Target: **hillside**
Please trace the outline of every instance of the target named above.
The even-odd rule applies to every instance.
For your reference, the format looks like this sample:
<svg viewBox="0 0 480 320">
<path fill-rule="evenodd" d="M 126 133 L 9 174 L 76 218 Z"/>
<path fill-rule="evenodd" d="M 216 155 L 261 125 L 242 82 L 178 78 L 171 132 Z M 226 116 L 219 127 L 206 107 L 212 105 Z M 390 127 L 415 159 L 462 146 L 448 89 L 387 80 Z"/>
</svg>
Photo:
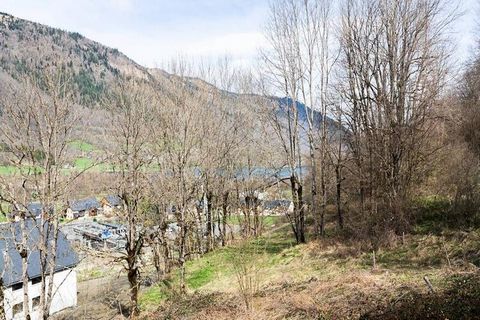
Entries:
<svg viewBox="0 0 480 320">
<path fill-rule="evenodd" d="M 5 13 L 0 13 L 0 83 L 18 85 L 18 80 L 25 74 L 34 74 L 49 66 L 58 66 L 63 65 L 73 71 L 73 80 L 79 91 L 81 106 L 94 113 L 89 123 L 85 123 L 81 125 L 101 126 L 97 119 L 102 118 L 101 114 L 96 115 L 94 107 L 98 105 L 102 97 L 120 77 L 133 77 L 154 83 L 161 88 L 167 88 L 169 79 L 176 76 L 160 69 L 143 67 L 116 49 L 108 47 L 87 38 L 75 32 L 70 32 L 18 18 Z M 219 90 L 205 81 L 197 78 L 188 78 L 189 84 L 194 90 Z M 306 116 L 310 109 L 303 104 L 298 103 L 300 119 L 302 127 L 307 127 Z M 283 98 L 273 98 L 278 99 L 280 115 L 284 115 L 283 110 L 287 101 Z M 220 90 L 222 94 L 226 96 L 242 100 L 242 95 Z M 336 132 L 335 121 L 327 118 L 329 130 Z M 320 112 L 315 112 L 314 119 L 318 125 L 322 120 Z M 97 141 L 87 141 L 92 144 Z"/>
<path fill-rule="evenodd" d="M 90 107 L 97 103 L 99 98 L 105 89 L 112 84 L 119 75 L 136 77 L 147 79 L 151 77 L 146 69 L 136 63 L 117 50 L 88 39 L 75 32 L 69 32 L 14 17 L 0 12 L 0 67 L 2 71 L 2 81 L 12 81 L 8 78 L 18 79 L 24 73 L 32 73 L 49 66 L 63 64 L 74 71 L 74 80 L 78 86 L 81 96 L 81 102 L 85 107 Z"/>
<path fill-rule="evenodd" d="M 166 282 L 145 289 L 140 299 L 145 318 L 221 319 L 478 319 L 480 292 L 476 285 L 480 279 L 478 271 L 478 253 L 473 253 L 479 244 L 479 229 L 466 234 L 460 231 L 450 230 L 435 234 L 413 233 L 390 248 L 385 248 L 377 252 L 375 268 L 372 253 L 364 251 L 359 243 L 345 241 L 341 238 L 333 236 L 303 245 L 295 245 L 287 225 L 280 223 L 260 238 L 216 251 L 190 263 L 188 267 L 188 282 L 191 293 L 187 300 L 179 298 Z M 242 276 L 251 283 L 241 290 Z M 425 282 L 425 277 L 429 280 L 434 291 L 432 293 Z M 245 306 L 245 299 L 249 301 L 249 310 Z"/>
<path fill-rule="evenodd" d="M 478 319 L 480 293 L 477 285 L 480 278 L 478 271 L 479 257 L 479 229 L 472 230 L 468 233 L 454 228 L 436 232 L 424 223 L 417 225 L 417 231 L 376 252 L 376 265 L 373 267 L 373 254 L 363 248 L 361 242 L 346 240 L 329 226 L 330 236 L 301 245 L 296 245 L 286 219 L 282 217 L 268 217 L 269 222 L 263 235 L 257 239 L 239 240 L 226 247 L 218 249 L 187 263 L 187 277 L 188 295 L 182 297 L 178 292 L 178 272 L 174 270 L 160 281 L 143 287 L 139 299 L 142 319 Z M 62 313 L 57 319 L 92 318 L 99 312 L 105 316 L 114 317 L 116 310 L 110 306 L 127 304 L 128 297 L 125 293 L 119 292 L 115 288 L 126 288 L 126 278 L 118 276 L 117 270 L 98 262 L 97 268 L 86 264 L 80 273 L 81 303 L 84 307 Z M 154 270 L 146 268 L 144 279 L 155 279 Z M 434 291 L 430 292 L 425 276 L 431 284 Z M 247 310 L 246 301 L 250 304 Z"/>
</svg>

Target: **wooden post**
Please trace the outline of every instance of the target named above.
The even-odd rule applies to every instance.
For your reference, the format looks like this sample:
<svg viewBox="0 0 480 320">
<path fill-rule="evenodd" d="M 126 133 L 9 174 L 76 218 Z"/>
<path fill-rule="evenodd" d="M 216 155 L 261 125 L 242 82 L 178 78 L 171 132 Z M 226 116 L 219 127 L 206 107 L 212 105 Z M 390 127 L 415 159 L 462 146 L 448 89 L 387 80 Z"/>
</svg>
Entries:
<svg viewBox="0 0 480 320">
<path fill-rule="evenodd" d="M 442 239 L 442 243 L 446 258 L 449 268 L 451 268 L 451 264 L 448 253 L 446 246 L 444 241 Z"/>
<path fill-rule="evenodd" d="M 434 293 L 435 292 L 433 287 L 430 281 L 427 276 L 424 276 L 423 278 L 428 288 L 430 293 Z"/>
</svg>

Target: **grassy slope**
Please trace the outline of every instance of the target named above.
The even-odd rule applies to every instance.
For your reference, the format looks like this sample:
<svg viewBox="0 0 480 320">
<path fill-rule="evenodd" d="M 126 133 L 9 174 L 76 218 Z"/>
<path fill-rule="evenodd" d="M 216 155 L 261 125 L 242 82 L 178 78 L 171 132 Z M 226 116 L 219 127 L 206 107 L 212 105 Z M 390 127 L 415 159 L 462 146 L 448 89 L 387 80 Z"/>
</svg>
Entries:
<svg viewBox="0 0 480 320">
<path fill-rule="evenodd" d="M 275 318 L 326 318 L 338 319 L 349 318 L 356 319 L 363 315 L 384 308 L 390 301 L 398 301 L 411 292 L 422 294 L 428 292 L 422 277 L 427 276 L 437 290 L 446 286 L 446 279 L 452 274 L 476 271 L 479 265 L 480 229 L 469 232 L 446 232 L 440 235 L 408 235 L 403 245 L 400 238 L 396 246 L 387 250 L 380 250 L 377 254 L 377 270 L 372 270 L 372 253 L 363 251 L 353 244 L 346 244 L 331 238 L 295 246 L 289 227 L 284 226 L 259 239 L 217 250 L 187 264 L 187 283 L 191 294 L 185 299 L 180 298 L 174 293 L 175 280 L 144 290 L 140 298 L 141 306 L 146 317 L 161 318 L 170 317 L 215 319 L 248 318 L 268 319 Z M 250 266 L 253 281 L 259 285 L 259 289 L 253 300 L 253 311 L 246 312 L 239 294 L 235 268 L 239 266 Z"/>
<path fill-rule="evenodd" d="M 94 165 L 94 161 L 90 158 L 85 156 L 77 157 L 73 162 L 73 167 L 68 169 L 62 169 L 65 174 L 71 173 L 73 171 L 78 171 L 85 170 L 95 172 L 103 172 L 112 171 L 113 167 L 109 164 L 105 163 Z M 67 145 L 72 148 L 76 150 L 81 152 L 85 155 L 89 153 L 96 152 L 100 152 L 94 145 L 84 141 L 80 140 L 74 140 Z M 0 165 L 0 175 L 11 175 L 20 173 L 18 168 L 14 166 L 4 165 Z M 28 170 L 34 169 L 30 166 L 25 166 L 24 173 L 28 173 Z"/>
</svg>

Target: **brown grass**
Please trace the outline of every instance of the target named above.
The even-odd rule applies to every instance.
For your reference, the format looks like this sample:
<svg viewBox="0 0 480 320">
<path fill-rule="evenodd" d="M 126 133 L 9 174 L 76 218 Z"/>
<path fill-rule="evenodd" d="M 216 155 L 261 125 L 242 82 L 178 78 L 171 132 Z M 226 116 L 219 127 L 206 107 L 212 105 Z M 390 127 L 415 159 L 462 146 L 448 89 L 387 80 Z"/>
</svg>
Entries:
<svg viewBox="0 0 480 320">
<path fill-rule="evenodd" d="M 390 246 L 377 251 L 377 269 L 372 269 L 371 251 L 366 251 L 362 243 L 333 237 L 309 242 L 308 244 L 287 247 L 277 254 L 261 256 L 262 269 L 258 271 L 261 276 L 260 288 L 251 300 L 251 310 L 246 310 L 238 290 L 232 289 L 236 287 L 235 276 L 226 274 L 215 278 L 192 294 L 181 300 L 177 298 L 166 300 L 155 313 L 145 314 L 145 318 L 158 319 L 347 319 L 357 319 L 364 315 L 383 309 L 393 302 L 400 301 L 408 294 L 416 292 L 420 295 L 427 294 L 427 288 L 422 277 L 427 275 L 435 288 L 441 290 L 444 280 L 451 275 L 466 271 L 472 272 L 479 269 L 470 262 L 478 258 L 479 252 L 474 250 L 478 239 L 469 233 L 446 236 L 406 236 L 403 244 L 400 238 L 389 240 Z M 452 263 L 448 265 L 446 257 L 446 251 Z"/>
</svg>

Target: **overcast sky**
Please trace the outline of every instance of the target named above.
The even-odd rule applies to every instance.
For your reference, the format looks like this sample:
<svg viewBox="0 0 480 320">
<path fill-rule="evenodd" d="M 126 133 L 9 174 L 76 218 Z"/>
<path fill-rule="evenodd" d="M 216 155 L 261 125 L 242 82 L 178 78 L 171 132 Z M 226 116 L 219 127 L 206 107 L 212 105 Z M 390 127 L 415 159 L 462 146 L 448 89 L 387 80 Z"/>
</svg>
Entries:
<svg viewBox="0 0 480 320">
<path fill-rule="evenodd" d="M 161 66 L 162 63 L 179 54 L 184 55 L 211 57 L 229 54 L 237 63 L 249 65 L 256 56 L 258 50 L 264 43 L 262 31 L 268 12 L 268 0 L 0 0 L 0 11 L 22 18 L 70 31 L 76 31 L 93 40 L 118 49 L 142 65 L 150 67 Z M 457 43 L 456 46 L 458 61 L 463 63 L 475 46 L 474 33 L 479 30 L 476 26 L 477 0 L 458 0 L 464 14 L 455 24 L 453 37 Z"/>
</svg>

